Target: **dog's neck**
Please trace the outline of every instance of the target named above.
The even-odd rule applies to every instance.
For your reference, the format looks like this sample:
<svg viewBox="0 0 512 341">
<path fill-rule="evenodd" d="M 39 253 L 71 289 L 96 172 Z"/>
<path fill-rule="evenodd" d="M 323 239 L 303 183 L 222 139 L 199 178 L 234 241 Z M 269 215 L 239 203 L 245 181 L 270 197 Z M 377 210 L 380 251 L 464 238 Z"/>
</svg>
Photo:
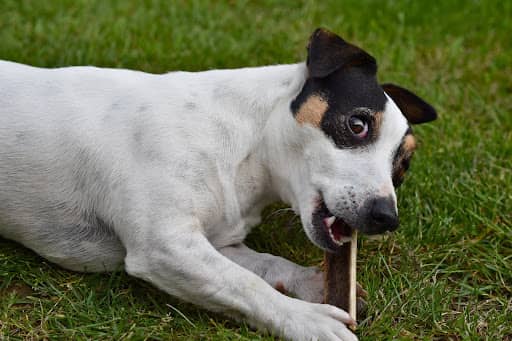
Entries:
<svg viewBox="0 0 512 341">
<path fill-rule="evenodd" d="M 247 169 L 253 169 L 261 175 L 256 177 L 265 194 L 261 199 L 265 205 L 277 199 L 291 205 L 296 211 L 298 207 L 297 199 L 300 189 L 294 185 L 300 182 L 295 178 L 303 175 L 297 162 L 301 162 L 303 155 L 302 151 L 304 142 L 300 126 L 292 114 L 290 106 L 292 102 L 300 92 L 306 80 L 307 70 L 305 63 L 281 65 L 258 68 L 250 70 L 251 78 L 250 93 L 258 99 L 255 103 L 247 103 L 255 107 L 259 117 L 257 130 L 253 133 L 259 137 L 257 142 L 248 159 L 251 164 Z"/>
</svg>

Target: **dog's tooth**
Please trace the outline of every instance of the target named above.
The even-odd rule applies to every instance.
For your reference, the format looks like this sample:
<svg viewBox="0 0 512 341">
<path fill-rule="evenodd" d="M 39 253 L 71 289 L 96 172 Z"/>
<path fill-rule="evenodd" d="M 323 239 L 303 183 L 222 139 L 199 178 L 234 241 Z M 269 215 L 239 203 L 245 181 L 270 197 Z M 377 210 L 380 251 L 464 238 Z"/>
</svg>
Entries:
<svg viewBox="0 0 512 341">
<path fill-rule="evenodd" d="M 335 222 L 336 218 L 335 216 L 330 216 L 332 217 L 325 218 L 324 221 L 325 225 L 329 228 L 331 227 L 334 222 Z"/>
</svg>

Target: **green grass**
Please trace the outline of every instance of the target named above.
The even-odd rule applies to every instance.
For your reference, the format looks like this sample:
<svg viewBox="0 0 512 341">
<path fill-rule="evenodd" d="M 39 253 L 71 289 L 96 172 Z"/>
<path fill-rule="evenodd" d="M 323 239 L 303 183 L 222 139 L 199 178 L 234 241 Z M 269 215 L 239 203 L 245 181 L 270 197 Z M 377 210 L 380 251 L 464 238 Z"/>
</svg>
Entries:
<svg viewBox="0 0 512 341">
<path fill-rule="evenodd" d="M 376 57 L 380 64 L 379 78 L 409 87 L 435 105 L 441 115 L 437 123 L 415 128 L 420 145 L 407 180 L 398 193 L 402 228 L 384 241 L 362 240 L 358 260 L 359 280 L 369 292 L 369 312 L 356 333 L 364 340 L 387 339 L 512 340 L 512 82 L 512 1 L 383 1 L 360 0 L 310 2 L 294 1 L 237 1 L 208 3 L 199 1 L 33 1 L 3 0 L 0 4 L 0 58 L 41 66 L 58 66 L 82 64 L 131 68 L 154 72 L 182 69 L 195 70 L 295 62 L 304 59 L 306 39 L 315 27 L 323 26 L 362 46 Z M 220 340 L 259 339 L 259 335 L 245 326 L 178 301 L 123 273 L 107 274 L 80 274 L 62 270 L 15 243 L 0 239 L 0 339 L 129 339 Z M 249 238 L 249 244 L 259 250 L 279 254 L 302 264 L 318 264 L 323 254 L 307 241 L 296 218 L 288 212 L 269 209 L 265 220 Z"/>
</svg>

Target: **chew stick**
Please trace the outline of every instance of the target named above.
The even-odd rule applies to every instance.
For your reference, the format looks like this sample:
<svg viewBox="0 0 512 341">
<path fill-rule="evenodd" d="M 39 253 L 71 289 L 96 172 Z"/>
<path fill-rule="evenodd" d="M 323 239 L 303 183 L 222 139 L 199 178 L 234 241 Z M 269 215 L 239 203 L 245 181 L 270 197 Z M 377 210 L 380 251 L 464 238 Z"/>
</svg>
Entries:
<svg viewBox="0 0 512 341">
<path fill-rule="evenodd" d="M 357 231 L 352 230 L 351 241 L 343 244 L 338 253 L 330 253 L 326 252 L 324 257 L 325 271 L 325 284 L 324 288 L 325 302 L 338 307 L 348 312 L 351 317 L 356 321 L 356 268 L 357 246 Z"/>
</svg>

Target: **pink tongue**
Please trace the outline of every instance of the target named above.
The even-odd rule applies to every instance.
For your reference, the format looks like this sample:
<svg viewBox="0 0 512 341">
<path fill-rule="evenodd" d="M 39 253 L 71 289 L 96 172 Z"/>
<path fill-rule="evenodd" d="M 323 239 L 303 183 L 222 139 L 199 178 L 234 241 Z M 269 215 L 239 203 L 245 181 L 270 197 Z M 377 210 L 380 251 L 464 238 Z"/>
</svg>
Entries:
<svg viewBox="0 0 512 341">
<path fill-rule="evenodd" d="M 351 234 L 351 228 L 340 219 L 336 219 L 334 223 L 330 226 L 333 237 L 338 241 L 343 237 L 349 237 Z"/>
</svg>

